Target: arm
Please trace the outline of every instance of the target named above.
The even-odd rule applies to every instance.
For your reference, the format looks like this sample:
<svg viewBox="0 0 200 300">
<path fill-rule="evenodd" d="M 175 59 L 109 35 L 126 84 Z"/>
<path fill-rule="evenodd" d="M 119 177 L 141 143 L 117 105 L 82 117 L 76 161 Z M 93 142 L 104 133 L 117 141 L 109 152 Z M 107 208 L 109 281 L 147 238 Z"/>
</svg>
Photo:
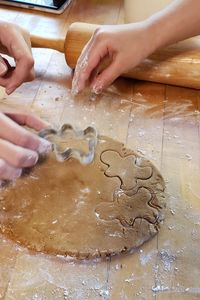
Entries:
<svg viewBox="0 0 200 300">
<path fill-rule="evenodd" d="M 84 89 L 88 81 L 93 92 L 99 93 L 109 85 L 121 74 L 136 66 L 148 56 L 158 49 L 184 39 L 200 34 L 200 0 L 175 0 L 171 5 L 142 22 L 121 25 L 103 26 L 99 27 L 83 50 L 78 60 L 72 84 L 72 92 L 76 93 Z M 95 71 L 104 59 L 109 59 L 110 63 L 101 73 L 94 76 Z"/>
<path fill-rule="evenodd" d="M 14 112 L 0 112 L 0 180 L 13 180 L 21 175 L 23 168 L 32 166 L 36 164 L 40 153 L 51 151 L 51 144 L 47 141 L 38 137 L 37 135 L 25 129 L 23 126 L 27 126 L 38 131 L 48 126 L 48 124 L 30 113 Z M 0 56 L 0 84 L 6 88 L 6 92 L 9 94 L 14 91 L 17 87 L 25 81 L 33 79 L 33 60 L 31 51 L 29 35 L 27 32 L 16 25 L 4 22 L 0 22 L 0 52 L 9 55 L 14 58 L 16 64 L 16 68 L 11 68 L 6 60 Z"/>
<path fill-rule="evenodd" d="M 31 52 L 31 45 L 30 40 L 29 33 L 20 27 L 15 24 L 13 24 L 6 22 L 0 21 L 0 53 L 2 53 L 11 56 L 15 61 L 15 68 L 10 67 L 10 66 L 6 60 L 0 56 L 0 85 L 5 87 L 7 94 L 11 94 L 16 88 L 20 86 L 23 82 L 33 80 L 34 76 L 34 72 L 33 68 L 34 62 Z"/>
<path fill-rule="evenodd" d="M 156 49 L 166 46 L 185 39 L 191 37 L 195 36 L 200 34 L 200 1 L 196 0 L 176 0 L 170 5 L 165 9 L 159 12 L 148 19 L 147 22 L 150 29 L 157 37 L 155 40 Z"/>
</svg>

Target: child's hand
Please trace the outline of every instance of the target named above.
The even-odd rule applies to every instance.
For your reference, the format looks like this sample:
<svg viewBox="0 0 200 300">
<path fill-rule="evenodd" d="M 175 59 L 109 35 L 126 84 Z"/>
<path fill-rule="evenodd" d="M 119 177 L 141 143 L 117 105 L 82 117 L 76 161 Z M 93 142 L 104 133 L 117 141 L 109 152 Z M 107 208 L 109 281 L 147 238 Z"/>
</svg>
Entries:
<svg viewBox="0 0 200 300">
<path fill-rule="evenodd" d="M 29 33 L 20 27 L 15 24 L 4 22 L 0 22 L 0 53 L 8 55 L 14 58 L 16 66 L 15 68 L 11 68 L 6 60 L 0 56 L 0 85 L 5 87 L 7 94 L 11 93 L 24 82 L 34 80 L 34 69 L 33 71 L 34 61 L 31 52 L 31 45 L 30 40 Z"/>
<path fill-rule="evenodd" d="M 99 93 L 113 82 L 118 76 L 139 64 L 143 59 L 153 52 L 153 42 L 145 22 L 130 24 L 123 25 L 103 26 L 97 29 L 88 43 L 84 48 L 78 60 L 72 86 L 72 92 L 77 93 L 85 88 L 89 79 L 90 81 L 90 86 L 93 92 Z M 109 60 L 109 64 L 100 74 L 94 75 L 100 63 L 105 60 Z"/>
<path fill-rule="evenodd" d="M 36 164 L 38 157 L 38 153 L 47 152 L 51 150 L 51 144 L 47 141 L 30 132 L 21 126 L 19 125 L 24 125 L 36 130 L 40 130 L 48 126 L 48 124 L 37 117 L 31 114 L 27 113 L 4 113 L 0 112 L 0 180 L 13 180 L 20 176 L 24 167 L 30 167 Z"/>
</svg>

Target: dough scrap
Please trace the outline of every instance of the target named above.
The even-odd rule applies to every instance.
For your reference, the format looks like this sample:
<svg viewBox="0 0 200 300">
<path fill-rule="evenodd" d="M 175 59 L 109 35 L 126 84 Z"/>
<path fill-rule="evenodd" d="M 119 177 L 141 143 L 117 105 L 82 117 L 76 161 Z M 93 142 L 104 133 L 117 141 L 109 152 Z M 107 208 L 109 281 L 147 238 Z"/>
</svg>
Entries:
<svg viewBox="0 0 200 300">
<path fill-rule="evenodd" d="M 150 178 L 152 174 L 152 168 L 148 166 L 149 167 L 145 167 L 137 166 L 136 161 L 136 156 L 130 155 L 125 157 L 121 157 L 118 152 L 114 151 L 107 150 L 101 154 L 101 158 L 102 162 L 108 165 L 108 168 L 104 174 L 110 177 L 118 177 L 122 180 L 121 188 L 127 190 L 133 189 L 137 183 L 137 178 L 142 179 L 144 180 Z"/>
<path fill-rule="evenodd" d="M 158 210 L 151 206 L 151 200 L 153 196 L 148 190 L 144 188 L 140 188 L 136 194 L 132 196 L 128 196 L 122 191 L 115 193 L 114 200 L 112 203 L 105 202 L 101 203 L 97 206 L 96 211 L 100 218 L 104 220 L 113 220 L 118 219 L 123 226 L 134 226 L 135 219 L 141 218 L 146 220 L 150 223 L 155 224 L 159 216 Z"/>
<path fill-rule="evenodd" d="M 163 209 L 165 205 L 164 196 L 164 182 L 162 177 L 155 167 L 147 160 L 139 156 L 133 151 L 125 148 L 123 144 L 104 136 L 99 136 L 94 162 L 89 165 L 81 165 L 75 158 L 61 163 L 57 161 L 53 153 L 37 166 L 28 174 L 16 181 L 16 183 L 3 189 L 0 196 L 0 231 L 9 238 L 32 250 L 40 251 L 50 254 L 68 255 L 83 258 L 101 257 L 122 253 L 139 246 L 158 233 L 160 223 L 163 218 Z"/>
</svg>

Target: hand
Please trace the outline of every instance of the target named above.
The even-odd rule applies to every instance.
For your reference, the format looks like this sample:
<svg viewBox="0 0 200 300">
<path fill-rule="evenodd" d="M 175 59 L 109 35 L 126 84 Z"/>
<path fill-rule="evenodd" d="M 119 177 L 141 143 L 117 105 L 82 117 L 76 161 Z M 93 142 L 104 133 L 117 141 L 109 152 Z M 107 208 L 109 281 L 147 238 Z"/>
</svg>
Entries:
<svg viewBox="0 0 200 300">
<path fill-rule="evenodd" d="M 151 39 L 151 35 L 149 31 L 147 22 L 140 22 L 140 23 L 120 25 L 102 26 L 97 29 L 90 40 L 84 48 L 78 60 L 75 70 L 75 72 L 72 84 L 72 93 L 76 94 L 78 92 L 84 89 L 89 81 L 92 91 L 98 94 L 112 83 L 118 76 L 139 64 L 140 62 L 154 51 L 153 41 Z M 109 64 L 104 68 L 102 72 L 98 73 L 99 65 L 106 60 Z"/>
<path fill-rule="evenodd" d="M 27 126 L 36 130 L 40 130 L 48 126 L 48 124 L 37 117 L 29 113 L 12 113 L 14 112 L 4 113 L 0 112 L 0 180 L 14 180 L 20 176 L 23 168 L 28 167 L 35 165 L 38 160 L 39 153 L 48 152 L 51 150 L 51 144 L 47 141 L 39 137 L 35 134 L 27 130 L 20 125 Z"/>
<path fill-rule="evenodd" d="M 16 64 L 15 68 L 11 67 L 5 59 L 0 56 L 0 85 L 6 88 L 7 94 L 10 94 L 18 87 L 24 82 L 34 80 L 34 69 L 33 71 L 34 61 L 31 52 L 31 44 L 30 40 L 29 33 L 20 27 L 16 25 L 10 23 L 4 22 L 0 22 L 0 53 L 8 55 L 14 58 Z"/>
</svg>

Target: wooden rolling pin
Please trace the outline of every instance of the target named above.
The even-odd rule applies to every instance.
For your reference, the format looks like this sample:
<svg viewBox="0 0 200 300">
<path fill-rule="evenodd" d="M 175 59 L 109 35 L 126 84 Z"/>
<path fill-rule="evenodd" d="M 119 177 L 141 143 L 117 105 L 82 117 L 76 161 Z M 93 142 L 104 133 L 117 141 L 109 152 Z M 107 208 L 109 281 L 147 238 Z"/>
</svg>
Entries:
<svg viewBox="0 0 200 300">
<path fill-rule="evenodd" d="M 200 38 L 196 37 L 170 46 L 156 52 L 138 66 L 124 74 L 121 76 L 155 82 L 186 87 L 200 89 Z M 67 63 L 71 68 L 75 67 L 78 58 L 84 46 L 88 42 L 94 31 L 99 25 L 83 23 L 73 23 L 69 28 L 65 39 L 51 39 L 31 35 L 32 47 L 49 48 L 54 49 L 64 53 Z"/>
</svg>

